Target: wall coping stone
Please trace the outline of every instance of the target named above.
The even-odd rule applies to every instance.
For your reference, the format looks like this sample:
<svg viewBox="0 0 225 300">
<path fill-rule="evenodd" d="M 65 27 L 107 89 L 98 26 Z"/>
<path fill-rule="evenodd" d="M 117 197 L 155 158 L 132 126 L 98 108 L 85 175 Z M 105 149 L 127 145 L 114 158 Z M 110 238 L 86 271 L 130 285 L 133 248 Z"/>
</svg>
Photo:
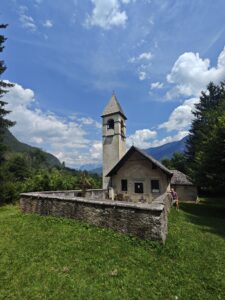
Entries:
<svg viewBox="0 0 225 300">
<path fill-rule="evenodd" d="M 53 191 L 55 190 L 37 192 L 31 192 L 34 193 L 48 194 L 51 193 L 62 193 L 75 192 L 83 191 L 80 189 L 76 189 L 78 190 L 59 190 Z M 107 192 L 109 190 L 107 189 L 88 189 L 85 191 L 89 192 L 96 191 L 100 191 L 104 192 L 103 191 Z M 28 193 L 23 193 L 26 194 Z"/>
<path fill-rule="evenodd" d="M 90 204 L 109 206 L 134 209 L 140 210 L 157 211 L 163 211 L 165 204 L 164 205 L 164 200 L 167 194 L 168 193 L 165 193 L 156 198 L 153 202 L 149 204 L 145 203 L 139 203 L 127 202 L 115 200 L 99 200 L 88 198 L 79 197 L 75 196 L 76 197 L 69 197 L 59 196 L 55 195 L 58 193 L 62 193 L 75 192 L 75 190 L 71 191 L 61 191 L 49 192 L 51 191 L 43 192 L 37 192 L 23 193 L 19 195 L 22 197 L 28 198 L 32 197 L 33 198 L 52 199 L 60 201 L 76 202 L 83 203 L 92 203 Z"/>
</svg>

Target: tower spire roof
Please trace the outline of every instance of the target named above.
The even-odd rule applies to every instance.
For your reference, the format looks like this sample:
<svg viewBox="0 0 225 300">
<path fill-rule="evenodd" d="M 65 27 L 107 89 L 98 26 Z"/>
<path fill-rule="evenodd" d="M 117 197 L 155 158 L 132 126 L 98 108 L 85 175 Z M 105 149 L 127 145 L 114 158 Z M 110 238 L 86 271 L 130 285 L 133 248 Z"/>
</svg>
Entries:
<svg viewBox="0 0 225 300">
<path fill-rule="evenodd" d="M 103 112 L 102 117 L 105 116 L 117 113 L 119 113 L 126 119 L 127 119 L 119 102 L 118 101 L 116 96 L 114 92 L 113 93 L 113 94 L 111 98 L 105 108 Z"/>
</svg>

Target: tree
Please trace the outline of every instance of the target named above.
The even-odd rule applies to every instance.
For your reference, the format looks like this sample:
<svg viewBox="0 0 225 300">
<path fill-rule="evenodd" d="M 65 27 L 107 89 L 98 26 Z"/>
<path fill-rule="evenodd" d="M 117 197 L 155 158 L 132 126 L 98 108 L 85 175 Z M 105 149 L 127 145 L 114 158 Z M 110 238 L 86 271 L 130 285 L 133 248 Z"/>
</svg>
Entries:
<svg viewBox="0 0 225 300">
<path fill-rule="evenodd" d="M 17 155 L 11 159 L 8 163 L 8 169 L 12 174 L 15 180 L 18 181 L 22 181 L 28 178 L 30 174 L 30 170 L 29 165 L 25 156 L 19 155 Z"/>
<path fill-rule="evenodd" d="M 181 172 L 186 173 L 187 171 L 186 162 L 186 158 L 184 153 L 183 153 L 178 152 L 174 153 L 172 158 L 171 159 L 171 164 L 173 167 L 173 169 L 179 170 Z"/>
<path fill-rule="evenodd" d="M 85 172 L 81 173 L 80 180 L 79 185 L 80 183 L 81 195 L 83 197 L 85 197 L 86 191 L 89 188 L 91 188 L 91 184 L 88 177 L 87 178 L 87 174 L 88 173 Z"/>
<path fill-rule="evenodd" d="M 180 172 L 187 173 L 186 162 L 187 164 L 185 154 L 179 152 L 175 152 L 170 160 L 166 158 L 162 160 L 162 164 L 166 166 L 169 169 L 179 170 Z"/>
<path fill-rule="evenodd" d="M 3 140 L 4 130 L 9 127 L 13 126 L 16 123 L 11 121 L 6 118 L 6 115 L 10 113 L 11 112 L 5 109 L 5 105 L 8 103 L 1 99 L 8 91 L 7 89 L 13 86 L 13 84 L 0 80 L 0 163 L 4 162 L 4 157 L 5 147 L 3 144 Z M 4 48 L 4 41 L 5 43 L 6 39 L 4 36 L 0 34 L 0 52 L 2 52 Z M 6 67 L 3 60 L 0 60 L 0 76 L 5 72 L 6 68 Z M 0 29 L 4 29 L 8 26 L 5 24 L 0 24 Z"/>
<path fill-rule="evenodd" d="M 48 164 L 46 160 L 46 157 L 43 151 L 38 148 L 33 148 L 33 149 L 29 151 L 29 155 L 31 159 L 32 165 L 37 168 L 43 166 L 41 165 L 46 165 Z"/>
<path fill-rule="evenodd" d="M 162 164 L 169 169 L 174 169 L 174 167 L 173 167 L 170 159 L 168 158 L 163 158 L 161 161 Z"/>
<path fill-rule="evenodd" d="M 209 84 L 206 92 L 202 92 L 199 103 L 195 105 L 194 118 L 190 132 L 190 136 L 187 142 L 187 149 L 186 156 L 189 168 L 189 174 L 195 181 L 198 186 L 205 190 L 220 193 L 225 187 L 225 177 L 224 173 L 225 165 L 225 134 L 224 130 L 225 106 L 225 83 L 223 82 L 219 85 Z"/>
<path fill-rule="evenodd" d="M 202 156 L 202 169 L 206 175 L 205 176 L 205 182 L 207 185 L 207 190 L 212 192 L 214 191 L 218 194 L 224 195 L 225 183 L 225 124 L 225 97 L 224 99 L 224 103 L 218 106 L 218 119 L 214 124 L 209 135 L 209 137 L 205 144 L 204 148 L 205 152 Z"/>
</svg>

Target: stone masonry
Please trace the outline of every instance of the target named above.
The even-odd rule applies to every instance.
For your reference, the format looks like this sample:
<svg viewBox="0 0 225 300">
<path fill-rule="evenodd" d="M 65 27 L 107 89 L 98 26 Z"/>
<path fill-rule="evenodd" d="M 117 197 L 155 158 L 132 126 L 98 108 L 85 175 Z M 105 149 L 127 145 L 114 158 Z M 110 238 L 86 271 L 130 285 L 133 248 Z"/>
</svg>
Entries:
<svg viewBox="0 0 225 300">
<path fill-rule="evenodd" d="M 95 199 L 91 198 L 85 198 L 74 196 L 78 191 L 70 191 L 68 192 L 53 192 L 27 193 L 21 194 L 20 202 L 20 206 L 23 213 L 37 213 L 41 215 L 72 218 L 84 221 L 97 226 L 102 227 L 111 228 L 119 232 L 134 235 L 146 240 L 157 240 L 164 243 L 166 239 L 168 228 L 168 213 L 171 205 L 171 201 L 168 194 L 161 195 L 150 204 L 125 202 L 119 201 L 112 201 L 104 199 L 100 200 L 96 200 L 96 197 L 97 192 L 94 193 Z M 104 194 L 104 191 L 99 191 L 100 195 Z M 91 191 L 89 191 L 89 195 L 91 195 Z"/>
</svg>

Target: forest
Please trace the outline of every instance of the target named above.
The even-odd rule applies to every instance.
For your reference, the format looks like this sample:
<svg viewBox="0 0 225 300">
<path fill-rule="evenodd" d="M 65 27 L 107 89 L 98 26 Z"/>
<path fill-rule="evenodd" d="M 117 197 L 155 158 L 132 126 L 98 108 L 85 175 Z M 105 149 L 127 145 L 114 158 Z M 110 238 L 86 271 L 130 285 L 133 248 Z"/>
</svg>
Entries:
<svg viewBox="0 0 225 300">
<path fill-rule="evenodd" d="M 84 184 L 86 188 L 101 188 L 101 177 L 97 174 L 91 174 L 85 171 L 81 171 L 68 168 L 63 165 L 61 166 L 50 166 L 43 157 L 42 151 L 38 151 L 27 153 L 13 153 L 8 152 L 6 147 L 5 157 L 1 159 L 0 174 L 1 196 L 0 203 L 15 203 L 19 198 L 20 193 L 24 192 L 58 190 L 66 190 L 83 189 Z"/>
</svg>

